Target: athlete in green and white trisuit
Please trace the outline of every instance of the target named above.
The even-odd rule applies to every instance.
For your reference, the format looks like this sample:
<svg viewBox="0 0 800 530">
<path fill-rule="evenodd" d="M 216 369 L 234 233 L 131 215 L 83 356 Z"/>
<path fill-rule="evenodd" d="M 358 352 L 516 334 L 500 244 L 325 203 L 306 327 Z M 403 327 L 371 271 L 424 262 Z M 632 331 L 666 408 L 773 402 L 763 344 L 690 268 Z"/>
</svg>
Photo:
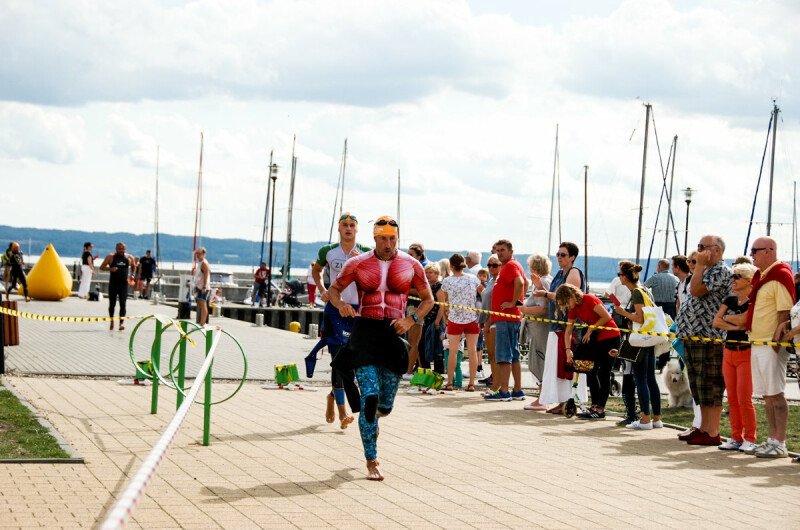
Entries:
<svg viewBox="0 0 800 530">
<path fill-rule="evenodd" d="M 338 310 L 330 304 L 327 290 L 321 274 L 327 267 L 330 285 L 335 282 L 346 261 L 350 258 L 372 250 L 355 242 L 358 229 L 358 219 L 347 211 L 340 216 L 338 226 L 339 242 L 326 245 L 320 248 L 317 261 L 313 264 L 312 275 L 318 287 L 321 298 L 326 304 L 323 315 L 322 336 L 333 358 L 348 340 L 354 319 L 341 317 Z M 326 421 L 331 424 L 335 419 L 334 403 L 337 405 L 341 427 L 345 428 L 355 419 L 348 415 L 345 406 L 345 395 L 353 412 L 360 411 L 360 395 L 355 380 L 355 375 L 352 370 L 344 371 L 332 368 L 332 392 L 327 396 Z M 342 299 L 358 310 L 358 294 L 354 283 L 342 293 Z M 306 360 L 307 376 L 311 376 L 316 359 L 315 350 Z"/>
</svg>

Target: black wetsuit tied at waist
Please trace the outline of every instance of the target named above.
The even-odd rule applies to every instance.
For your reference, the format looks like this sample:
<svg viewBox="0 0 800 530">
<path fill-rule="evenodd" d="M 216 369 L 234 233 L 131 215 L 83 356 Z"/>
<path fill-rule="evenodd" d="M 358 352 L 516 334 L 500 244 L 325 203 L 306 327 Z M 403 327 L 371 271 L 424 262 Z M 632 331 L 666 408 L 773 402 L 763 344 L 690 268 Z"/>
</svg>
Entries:
<svg viewBox="0 0 800 530">
<path fill-rule="evenodd" d="M 363 366 L 371 365 L 386 368 L 399 375 L 406 374 L 409 362 L 407 344 L 396 332 L 391 324 L 392 320 L 388 319 L 380 320 L 360 317 L 356 317 L 348 343 L 342 348 L 331 363 L 332 367 L 342 370 L 356 369 Z"/>
</svg>

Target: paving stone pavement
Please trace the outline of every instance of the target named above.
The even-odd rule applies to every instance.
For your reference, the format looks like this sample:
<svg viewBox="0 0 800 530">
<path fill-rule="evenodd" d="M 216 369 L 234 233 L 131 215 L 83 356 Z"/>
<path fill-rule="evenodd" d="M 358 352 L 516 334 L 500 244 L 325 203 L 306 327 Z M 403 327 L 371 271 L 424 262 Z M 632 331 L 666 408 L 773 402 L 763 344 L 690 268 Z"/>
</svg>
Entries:
<svg viewBox="0 0 800 530">
<path fill-rule="evenodd" d="M 193 408 L 129 524 L 135 528 L 215 528 L 326 527 L 349 528 L 441 527 L 524 528 L 668 528 L 707 527 L 800 528 L 800 466 L 787 460 L 773 461 L 679 444 L 672 429 L 637 432 L 616 428 L 611 420 L 587 423 L 520 409 L 523 402 L 485 403 L 479 395 L 423 396 L 400 392 L 394 412 L 383 420 L 378 449 L 385 482 L 366 482 L 362 448 L 355 423 L 345 431 L 324 422 L 324 393 L 266 390 L 250 381 L 234 399 L 212 408 L 211 446 L 202 447 L 202 407 Z M 149 387 L 120 386 L 112 379 L 32 377 L 17 373 L 6 378 L 61 434 L 87 464 L 9 464 L 0 466 L 0 527 L 91 527 L 97 525 L 171 419 L 175 395 L 163 388 L 158 415 L 149 414 Z M 56 322 L 42 328 L 22 324 L 26 351 L 47 352 L 57 340 L 53 336 L 70 335 L 70 345 L 62 345 L 56 366 L 67 360 L 90 373 L 125 350 L 127 332 L 112 334 L 97 327 L 79 332 L 58 331 Z M 300 337 L 275 330 L 256 329 L 240 322 L 242 335 L 252 332 L 263 350 L 282 349 L 281 340 L 302 341 Z M 215 382 L 214 396 L 225 396 L 235 385 Z M 9 360 L 22 366 L 19 346 L 11 349 Z M 91 357 L 99 349 L 107 354 Z"/>
<path fill-rule="evenodd" d="M 7 368 L 14 373 L 29 374 L 55 374 L 117 376 L 133 376 L 134 370 L 129 351 L 131 333 L 140 320 L 127 320 L 124 331 L 109 331 L 107 322 L 91 323 L 52 322 L 26 319 L 19 319 L 20 345 L 7 348 Z M 275 364 L 297 363 L 303 374 L 303 358 L 317 342 L 302 335 L 267 327 L 256 327 L 249 323 L 221 317 L 211 319 L 211 324 L 220 324 L 241 343 L 248 359 L 247 379 L 264 380 L 273 377 Z M 58 302 L 40 302 L 18 303 L 19 310 L 42 315 L 65 316 L 107 316 L 107 302 L 94 303 L 72 297 Z M 213 369 L 213 377 L 237 379 L 242 376 L 244 367 L 241 354 L 232 341 L 226 340 L 220 343 Z M 155 321 L 150 319 L 143 322 L 134 340 L 134 357 L 138 360 L 150 359 L 150 349 L 155 332 Z M 153 305 L 143 300 L 128 300 L 128 316 L 159 314 L 172 318 L 176 317 L 178 309 L 164 305 Z M 162 337 L 162 363 L 168 363 L 170 354 L 179 334 L 168 330 Z M 200 340 L 196 348 L 188 347 L 189 372 L 202 364 L 204 350 Z M 330 358 L 325 354 L 318 364 L 316 381 L 330 381 Z"/>
</svg>

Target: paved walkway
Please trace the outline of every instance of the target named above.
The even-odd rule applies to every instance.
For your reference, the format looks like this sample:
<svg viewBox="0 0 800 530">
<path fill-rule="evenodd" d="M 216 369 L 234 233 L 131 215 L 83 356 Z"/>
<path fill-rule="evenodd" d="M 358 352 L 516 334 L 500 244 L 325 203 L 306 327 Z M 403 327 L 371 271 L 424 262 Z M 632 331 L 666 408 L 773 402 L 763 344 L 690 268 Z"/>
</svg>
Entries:
<svg viewBox="0 0 800 530">
<path fill-rule="evenodd" d="M 484 403 L 478 395 L 462 393 L 452 396 L 399 395 L 395 411 L 382 424 L 379 453 L 386 482 L 366 482 L 361 445 L 356 426 L 343 431 L 323 420 L 324 393 L 265 390 L 249 382 L 235 398 L 212 409 L 212 445 L 202 447 L 202 409 L 194 407 L 131 522 L 131 527 L 164 528 L 340 527 L 344 528 L 443 527 L 584 528 L 665 527 L 670 528 L 709 527 L 800 528 L 800 467 L 787 459 L 773 462 L 679 443 L 670 429 L 634 433 L 614 426 L 612 420 L 588 423 L 521 410 L 521 402 Z M 18 374 L 6 378 L 86 460 L 86 465 L 17 464 L 0 466 L 0 527 L 91 527 L 101 519 L 172 417 L 175 396 L 164 389 L 158 415 L 149 415 L 149 388 L 117 385 L 113 380 L 19 376 L 25 361 L 19 358 L 19 346 L 8 351 Z M 126 356 L 126 332 L 111 334 L 101 329 L 67 331 L 68 324 L 23 323 L 22 338 L 28 351 L 49 351 L 45 343 L 58 333 L 73 339 L 50 362 L 58 364 L 63 356 L 88 373 Z M 270 356 L 287 355 L 283 341 L 303 341 L 295 335 L 225 322 L 238 333 L 255 335 L 258 348 Z M 215 396 L 225 396 L 235 385 L 220 382 L 214 385 Z"/>
</svg>

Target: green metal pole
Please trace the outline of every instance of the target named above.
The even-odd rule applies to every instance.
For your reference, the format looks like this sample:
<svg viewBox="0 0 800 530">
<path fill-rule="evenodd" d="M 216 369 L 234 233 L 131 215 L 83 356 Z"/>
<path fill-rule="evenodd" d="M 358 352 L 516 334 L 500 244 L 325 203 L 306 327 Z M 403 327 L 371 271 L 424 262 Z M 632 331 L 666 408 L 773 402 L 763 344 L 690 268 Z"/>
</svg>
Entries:
<svg viewBox="0 0 800 530">
<path fill-rule="evenodd" d="M 154 375 L 160 373 L 161 346 L 162 324 L 157 318 L 156 321 L 156 325 L 155 336 L 151 352 L 151 360 L 153 372 Z M 158 406 L 158 399 L 159 381 L 157 376 L 152 377 L 151 408 L 151 414 L 157 414 Z"/>
<path fill-rule="evenodd" d="M 211 393 L 212 375 L 211 371 L 213 366 L 213 361 L 212 364 L 209 368 L 205 378 L 204 418 L 203 445 L 207 447 L 210 443 L 210 423 L 211 401 Z M 213 338 L 212 327 L 206 327 L 206 356 L 208 356 L 212 346 Z"/>
<path fill-rule="evenodd" d="M 178 374 L 178 387 L 182 390 L 177 393 L 176 411 L 181 406 L 184 396 L 182 392 L 185 387 L 185 377 L 186 359 L 187 339 L 181 339 L 179 349 Z M 186 334 L 188 330 L 188 322 L 180 322 L 180 326 L 184 334 Z"/>
</svg>

